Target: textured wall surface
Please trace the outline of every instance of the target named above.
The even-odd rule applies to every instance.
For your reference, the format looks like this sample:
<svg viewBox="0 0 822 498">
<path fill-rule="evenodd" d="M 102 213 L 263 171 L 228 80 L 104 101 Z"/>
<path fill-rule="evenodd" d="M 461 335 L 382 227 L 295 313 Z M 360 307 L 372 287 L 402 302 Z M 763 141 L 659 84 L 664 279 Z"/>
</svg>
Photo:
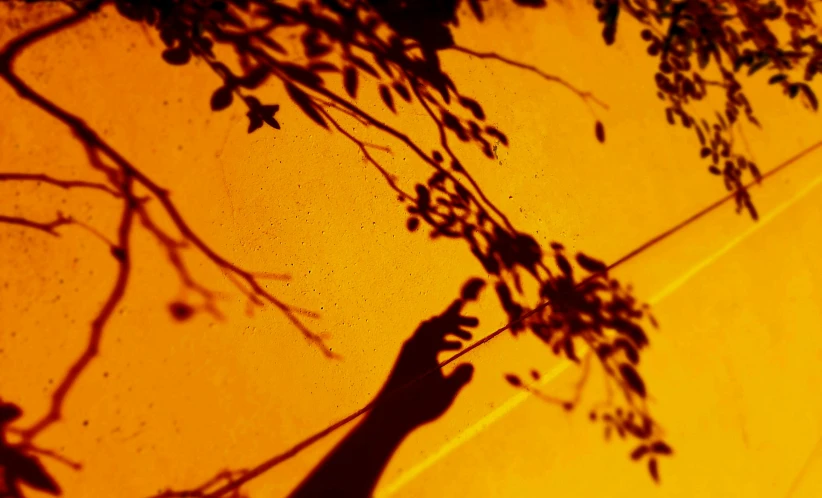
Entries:
<svg viewBox="0 0 822 498">
<path fill-rule="evenodd" d="M 216 114 L 207 106 L 218 80 L 203 62 L 175 68 L 159 58 L 159 37 L 107 10 L 33 45 L 18 58 L 14 70 L 35 90 L 83 119 L 133 164 L 166 189 L 190 228 L 218 254 L 242 268 L 290 277 L 260 280 L 277 299 L 314 313 L 301 318 L 339 358 L 328 358 L 271 304 L 248 312 L 247 301 L 227 275 L 196 251 L 185 252 L 190 271 L 217 294 L 221 319 L 201 311 L 181 323 L 169 314 L 169 302 L 199 302 L 181 283 L 163 246 L 138 227 L 131 239 L 131 273 L 127 290 L 105 328 L 98 353 L 66 396 L 61 420 L 37 437 L 36 444 L 82 464 L 79 471 L 45 456 L 42 461 L 68 497 L 146 497 L 167 489 L 191 489 L 222 471 L 254 468 L 363 408 L 380 389 L 403 343 L 421 322 L 445 309 L 467 278 L 488 276 L 463 243 L 406 230 L 407 213 L 381 174 L 344 135 L 322 129 L 297 110 L 279 85 L 260 90 L 281 105 L 279 129 L 247 134 L 245 112 L 236 106 Z M 680 496 L 809 497 L 822 495 L 822 269 L 822 151 L 812 148 L 822 135 L 819 117 L 789 99 L 773 98 L 764 82 L 752 81 L 749 93 L 764 126 L 738 130 L 764 173 L 808 151 L 752 191 L 761 219 L 755 223 L 727 202 L 619 265 L 613 273 L 653 308 L 660 325 L 642 362 L 651 408 L 677 453 L 663 462 L 659 486 L 627 456 L 632 448 L 618 439 L 606 443 L 584 408 L 605 397 L 601 372 L 593 371 L 579 408 L 569 412 L 509 385 L 503 375 L 541 371 L 540 392 L 560 398 L 572 395 L 581 369 L 559 360 L 533 336 L 502 333 L 458 360 L 474 364 L 474 377 L 444 416 L 407 437 L 389 463 L 376 490 L 379 496 Z M 522 232 L 531 234 L 546 249 L 552 240 L 612 263 L 727 195 L 722 185 L 699 164 L 692 135 L 666 124 L 653 90 L 654 67 L 635 33 L 621 37 L 613 48 L 602 45 L 595 20 L 585 7 L 553 6 L 537 13 L 493 4 L 486 23 L 464 21 L 455 33 L 460 44 L 479 52 L 492 51 L 540 68 L 594 94 L 609 108 L 589 107 L 565 87 L 520 68 L 458 52 L 443 52 L 441 61 L 463 93 L 481 101 L 489 122 L 507 133 L 511 146 L 496 145 L 494 160 L 460 143 L 453 144 L 487 198 Z M 49 221 L 59 210 L 83 223 L 58 228 L 59 237 L 18 226 L 0 225 L 0 396 L 25 408 L 19 427 L 26 427 L 47 413 L 55 386 L 88 343 L 90 324 L 113 287 L 119 268 L 106 241 L 115 238 L 121 202 L 99 191 L 0 181 L 0 214 Z M 0 84 L 0 170 L 90 181 L 102 179 L 67 127 Z M 352 420 L 245 484 L 251 497 L 285 496 L 357 422 Z M 427 170 L 402 143 L 350 119 L 345 124 L 363 141 L 382 146 L 380 161 L 406 189 L 428 178 Z M 439 134 L 419 109 L 399 102 L 396 116 L 385 109 L 373 88 L 363 88 L 361 106 L 409 135 L 426 150 L 435 147 Z M 29 9 L 0 6 L 0 41 L 4 42 L 64 11 L 58 6 Z M 473 341 L 506 326 L 508 319 L 490 290 L 466 310 L 480 319 Z M 163 227 L 174 230 L 155 200 L 145 205 Z M 605 123 L 608 139 L 601 145 L 594 137 L 594 117 Z"/>
</svg>

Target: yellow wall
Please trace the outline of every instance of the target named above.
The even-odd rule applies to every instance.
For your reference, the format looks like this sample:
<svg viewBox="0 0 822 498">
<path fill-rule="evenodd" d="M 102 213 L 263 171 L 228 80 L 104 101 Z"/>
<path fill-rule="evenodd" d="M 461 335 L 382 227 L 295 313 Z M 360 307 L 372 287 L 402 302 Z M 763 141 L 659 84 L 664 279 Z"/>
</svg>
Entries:
<svg viewBox="0 0 822 498">
<path fill-rule="evenodd" d="M 401 346 L 420 322 L 445 309 L 466 279 L 486 273 L 461 242 L 438 240 L 405 230 L 406 213 L 380 174 L 344 136 L 320 129 L 295 108 L 279 85 L 261 91 L 280 105 L 281 131 L 265 129 L 249 136 L 243 109 L 212 113 L 207 104 L 219 81 L 202 62 L 173 68 L 162 61 L 158 36 L 108 11 L 32 46 L 17 62 L 16 70 L 34 89 L 82 118 L 134 165 L 167 189 L 191 228 L 217 252 L 244 269 L 290 275 L 290 280 L 266 280 L 266 288 L 281 300 L 320 314 L 305 320 L 340 358 L 328 359 L 271 305 L 247 314 L 245 299 L 222 273 L 195 251 L 185 252 L 194 275 L 221 294 L 222 321 L 201 312 L 182 324 L 171 319 L 166 305 L 185 296 L 161 246 L 138 226 L 132 240 L 133 268 L 127 292 L 104 332 L 100 352 L 67 396 L 63 419 L 36 438 L 36 444 L 83 464 L 80 471 L 44 457 L 43 462 L 69 497 L 149 496 L 167 488 L 191 489 L 223 469 L 253 468 L 362 408 L 380 388 Z M 661 487 L 628 458 L 629 445 L 603 441 L 600 426 L 589 424 L 584 408 L 569 413 L 512 388 L 502 375 L 537 368 L 548 376 L 542 390 L 560 396 L 570 393 L 579 371 L 565 368 L 536 339 L 503 334 L 462 358 L 475 365 L 475 375 L 446 416 L 416 431 L 397 451 L 379 483 L 381 496 L 646 496 L 786 496 L 819 496 L 822 491 L 822 434 L 820 265 L 822 206 L 820 151 L 812 151 L 752 191 L 762 219 L 756 224 L 727 204 L 618 267 L 615 277 L 634 284 L 637 297 L 652 304 L 661 326 L 642 362 L 654 413 L 678 453 L 663 463 Z M 653 88 L 653 64 L 627 21 L 615 47 L 605 47 L 589 6 L 559 6 L 530 11 L 491 4 L 485 24 L 462 22 L 457 41 L 479 52 L 493 51 L 542 69 L 594 94 L 610 107 L 596 112 L 608 129 L 605 145 L 594 140 L 594 116 L 568 89 L 520 69 L 454 52 L 442 54 L 443 63 L 463 93 L 480 100 L 491 123 L 507 133 L 512 142 L 490 161 L 471 148 L 456 148 L 480 186 L 520 231 L 532 234 L 545 248 L 553 239 L 611 263 L 726 194 L 699 161 L 691 134 L 667 125 Z M 61 227 L 60 237 L 0 224 L 0 396 L 25 408 L 18 427 L 26 427 L 47 412 L 51 393 L 88 341 L 89 325 L 112 287 L 117 268 L 105 243 L 80 226 Z M 99 181 L 80 146 L 63 125 L 0 84 L 0 170 Z M 753 80 L 749 92 L 765 129 L 743 128 L 752 154 L 765 172 L 820 140 L 819 118 Z M 60 210 L 113 239 L 120 205 L 101 193 L 0 181 L 0 214 L 47 220 Z M 351 427 L 349 423 L 244 486 L 250 496 L 282 496 L 292 489 Z M 429 172 L 400 144 L 349 119 L 346 123 L 360 139 L 392 148 L 381 160 L 406 188 L 426 179 Z M 433 148 L 437 132 L 419 109 L 402 105 L 396 118 L 387 113 L 373 88 L 365 91 L 360 105 Z M 59 6 L 10 7 L 0 6 L 0 42 L 63 12 Z M 491 291 L 472 308 L 481 321 L 475 340 L 503 327 L 507 320 Z M 594 379 L 582 407 L 604 395 Z M 166 229 L 171 226 L 154 202 L 149 208 Z"/>
</svg>

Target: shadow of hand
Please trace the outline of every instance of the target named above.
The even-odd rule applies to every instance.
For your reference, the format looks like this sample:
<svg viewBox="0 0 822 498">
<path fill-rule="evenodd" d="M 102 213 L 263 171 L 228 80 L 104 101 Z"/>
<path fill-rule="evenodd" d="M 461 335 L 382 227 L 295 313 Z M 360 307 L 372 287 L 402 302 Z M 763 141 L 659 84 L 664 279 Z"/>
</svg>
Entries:
<svg viewBox="0 0 822 498">
<path fill-rule="evenodd" d="M 465 303 L 464 299 L 457 299 L 445 312 L 422 323 L 411 338 L 405 342 L 389 378 L 374 403 L 374 410 L 382 414 L 391 414 L 391 418 L 397 426 L 409 429 L 429 422 L 441 416 L 453 402 L 459 391 L 472 379 L 473 367 L 468 364 L 459 365 L 452 374 L 445 376 L 438 364 L 437 357 L 440 352 L 460 350 L 462 346 L 462 342 L 453 339 L 470 340 L 473 335 L 463 327 L 476 327 L 479 322 L 477 318 L 462 316 L 461 312 Z"/>
<path fill-rule="evenodd" d="M 291 494 L 292 498 L 327 496 L 365 497 L 371 495 L 386 465 L 402 441 L 417 427 L 437 419 L 450 407 L 460 390 L 472 379 L 473 367 L 467 364 L 460 365 L 448 376 L 443 375 L 437 357 L 440 352 L 460 350 L 462 343 L 456 339 L 469 340 L 473 336 L 463 327 L 473 327 L 479 324 L 478 318 L 462 316 L 461 312 L 465 302 L 475 300 L 485 283 L 480 279 L 471 279 L 463 286 L 461 297 L 453 302 L 445 312 L 422 323 L 410 339 L 405 342 L 387 381 L 373 402 L 371 410 L 357 425 Z"/>
</svg>

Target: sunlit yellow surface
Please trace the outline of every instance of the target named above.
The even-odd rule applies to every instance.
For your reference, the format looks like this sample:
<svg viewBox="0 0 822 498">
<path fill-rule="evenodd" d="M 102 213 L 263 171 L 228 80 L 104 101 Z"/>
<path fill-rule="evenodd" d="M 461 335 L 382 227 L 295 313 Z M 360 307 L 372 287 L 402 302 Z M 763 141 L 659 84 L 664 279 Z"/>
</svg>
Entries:
<svg viewBox="0 0 822 498">
<path fill-rule="evenodd" d="M 214 114 L 207 105 L 218 80 L 202 63 L 172 68 L 159 57 L 160 39 L 108 10 L 74 28 L 37 43 L 16 62 L 17 73 L 42 94 L 82 117 L 132 163 L 167 189 L 193 230 L 221 255 L 244 268 L 291 276 L 266 281 L 266 288 L 282 300 L 318 314 L 305 320 L 340 358 L 328 359 L 270 305 L 248 316 L 244 298 L 206 258 L 191 255 L 190 267 L 207 285 L 224 293 L 221 321 L 202 313 L 181 324 L 171 319 L 167 303 L 185 297 L 162 248 L 142 230 L 134 231 L 132 280 L 103 337 L 100 352 L 67 397 L 62 420 L 42 434 L 36 443 L 83 465 L 80 471 L 44 457 L 45 465 L 69 497 L 147 497 L 163 490 L 195 488 L 223 469 L 253 468 L 362 408 L 380 388 L 402 344 L 422 321 L 443 310 L 467 278 L 486 274 L 464 245 L 405 230 L 406 213 L 380 174 L 344 136 L 322 130 L 296 109 L 278 85 L 262 91 L 281 105 L 281 128 L 247 135 L 244 112 L 238 107 Z M 654 306 L 660 329 L 643 361 L 653 409 L 678 453 L 664 463 L 659 487 L 627 457 L 630 447 L 616 440 L 606 443 L 583 409 L 569 413 L 510 387 L 502 375 L 537 368 L 545 374 L 543 390 L 561 396 L 570 393 L 580 371 L 566 367 L 534 338 L 503 334 L 462 358 L 475 366 L 474 377 L 445 416 L 413 433 L 394 456 L 380 480 L 379 496 L 603 496 L 822 497 L 822 337 L 822 185 L 822 150 L 812 151 L 752 191 L 762 219 L 756 224 L 726 204 L 617 268 L 616 276 Z M 462 22 L 458 42 L 479 52 L 493 51 L 542 69 L 591 92 L 609 106 L 595 112 L 608 128 L 605 145 L 593 139 L 594 115 L 568 89 L 516 68 L 454 52 L 442 54 L 443 63 L 463 93 L 481 101 L 491 123 L 507 133 L 512 142 L 489 161 L 472 148 L 459 151 L 483 191 L 522 232 L 533 234 L 544 247 L 555 240 L 611 263 L 725 195 L 720 182 L 703 170 L 692 135 L 666 124 L 652 87 L 654 67 L 628 22 L 614 48 L 603 46 L 593 12 L 585 4 L 527 11 L 491 4 L 487 23 Z M 60 228 L 60 237 L 0 224 L 0 396 L 24 406 L 23 428 L 46 412 L 54 386 L 87 343 L 89 324 L 111 287 L 117 269 L 106 244 L 78 225 Z M 0 169 L 96 181 L 81 147 L 61 124 L 0 85 Z M 754 157 L 765 172 L 813 146 L 822 136 L 819 118 L 753 80 L 748 92 L 765 127 L 742 129 Z M 103 194 L 63 190 L 45 185 L 0 183 L 0 213 L 47 220 L 62 210 L 111 239 L 118 220 L 118 205 Z M 352 427 L 348 423 L 243 487 L 252 497 L 285 496 Z M 351 120 L 347 123 L 360 139 L 391 148 L 380 160 L 408 188 L 428 176 L 401 145 Z M 410 104 L 391 117 L 372 89 L 364 91 L 362 105 L 433 148 L 438 131 Z M 3 42 L 61 12 L 61 7 L 1 8 Z M 505 326 L 507 320 L 491 291 L 469 310 L 481 319 L 477 339 Z M 592 404 L 604 396 L 596 373 L 584 397 Z"/>
</svg>

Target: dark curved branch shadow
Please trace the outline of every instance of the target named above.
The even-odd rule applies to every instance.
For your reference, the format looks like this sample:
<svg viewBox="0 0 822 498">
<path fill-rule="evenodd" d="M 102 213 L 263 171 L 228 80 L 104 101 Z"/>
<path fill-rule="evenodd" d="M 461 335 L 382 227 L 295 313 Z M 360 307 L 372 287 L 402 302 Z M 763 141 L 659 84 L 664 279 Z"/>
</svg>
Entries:
<svg viewBox="0 0 822 498">
<path fill-rule="evenodd" d="M 551 74 L 546 73 L 537 67 L 519 62 L 508 58 L 493 52 L 478 52 L 465 47 L 455 45 L 449 49 L 460 52 L 482 59 L 496 60 L 507 65 L 528 71 L 536 74 L 547 81 L 557 83 L 569 90 L 585 102 L 593 114 L 595 113 L 592 103 L 605 110 L 609 109 L 608 105 L 596 97 L 592 92 L 580 90 L 576 87 L 562 78 Z"/>
</svg>

